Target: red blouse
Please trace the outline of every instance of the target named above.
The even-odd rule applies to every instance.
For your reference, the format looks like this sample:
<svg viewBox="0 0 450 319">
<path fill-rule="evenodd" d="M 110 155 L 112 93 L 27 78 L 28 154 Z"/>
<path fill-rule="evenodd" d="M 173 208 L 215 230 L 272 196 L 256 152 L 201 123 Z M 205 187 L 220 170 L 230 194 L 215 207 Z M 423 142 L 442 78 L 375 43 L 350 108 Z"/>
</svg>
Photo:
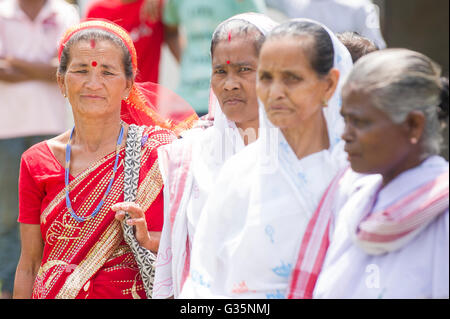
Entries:
<svg viewBox="0 0 450 319">
<path fill-rule="evenodd" d="M 26 224 L 40 224 L 40 216 L 46 207 L 65 186 L 64 177 L 65 170 L 59 161 L 55 158 L 46 141 L 44 141 L 33 146 L 23 154 L 20 167 L 19 186 L 19 213 L 18 222 Z M 145 214 L 149 231 L 161 231 L 163 223 L 163 192 L 161 190 L 157 197 Z M 71 174 L 68 178 L 71 182 L 74 178 Z M 123 157 L 124 151 L 122 149 L 120 157 Z M 123 194 L 120 200 L 123 201 Z"/>
</svg>

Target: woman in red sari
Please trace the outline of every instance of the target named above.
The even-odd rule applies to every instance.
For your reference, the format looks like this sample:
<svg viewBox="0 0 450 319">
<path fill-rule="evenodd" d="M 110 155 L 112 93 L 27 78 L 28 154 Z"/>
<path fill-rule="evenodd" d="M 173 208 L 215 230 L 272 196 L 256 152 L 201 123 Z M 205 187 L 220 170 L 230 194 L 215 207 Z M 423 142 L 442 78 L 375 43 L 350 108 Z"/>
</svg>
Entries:
<svg viewBox="0 0 450 319">
<path fill-rule="evenodd" d="M 147 85 L 147 90 L 134 82 L 137 68 L 136 54 L 130 37 L 123 29 L 114 24 L 93 19 L 67 31 L 61 43 L 59 54 L 60 64 L 57 77 L 63 95 L 67 97 L 72 107 L 75 125 L 74 129 L 52 139 L 35 145 L 23 154 L 22 158 L 19 185 L 19 196 L 22 250 L 21 257 L 17 268 L 14 293 L 14 298 L 145 298 L 146 296 L 136 261 L 130 248 L 124 241 L 120 222 L 115 217 L 116 210 L 127 210 L 131 216 L 129 223 L 136 225 L 136 235 L 145 248 L 157 252 L 163 219 L 162 180 L 157 163 L 157 148 L 172 141 L 180 131 L 189 126 L 196 117 L 193 111 L 179 110 L 182 104 L 170 99 L 173 110 L 163 110 L 170 121 L 164 121 L 156 107 L 162 95 L 167 102 L 167 96 L 157 86 L 157 91 L 152 92 L 156 86 Z M 141 141 L 141 163 L 137 193 L 135 203 L 123 204 L 124 198 L 124 156 L 129 124 L 146 124 Z"/>
</svg>

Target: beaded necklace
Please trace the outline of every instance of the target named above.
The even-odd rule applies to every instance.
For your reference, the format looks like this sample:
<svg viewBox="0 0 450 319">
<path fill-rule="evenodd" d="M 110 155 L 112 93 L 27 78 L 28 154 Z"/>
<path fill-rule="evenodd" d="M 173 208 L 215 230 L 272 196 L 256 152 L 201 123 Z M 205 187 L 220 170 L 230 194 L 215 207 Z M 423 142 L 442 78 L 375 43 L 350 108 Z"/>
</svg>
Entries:
<svg viewBox="0 0 450 319">
<path fill-rule="evenodd" d="M 111 188 L 117 170 L 119 155 L 119 150 L 122 143 L 124 127 L 121 123 L 121 128 L 117 142 L 116 147 L 116 154 L 114 166 L 113 173 L 111 177 L 106 191 L 103 197 L 93 212 L 89 216 L 85 217 L 81 217 L 76 214 L 72 207 L 71 201 L 69 195 L 69 174 L 71 151 L 71 143 L 75 127 L 74 126 L 72 130 L 70 136 L 69 141 L 66 146 L 65 159 L 65 192 L 66 206 L 70 214 L 75 220 L 79 222 L 83 222 L 89 219 L 94 218 L 101 208 Z"/>
</svg>

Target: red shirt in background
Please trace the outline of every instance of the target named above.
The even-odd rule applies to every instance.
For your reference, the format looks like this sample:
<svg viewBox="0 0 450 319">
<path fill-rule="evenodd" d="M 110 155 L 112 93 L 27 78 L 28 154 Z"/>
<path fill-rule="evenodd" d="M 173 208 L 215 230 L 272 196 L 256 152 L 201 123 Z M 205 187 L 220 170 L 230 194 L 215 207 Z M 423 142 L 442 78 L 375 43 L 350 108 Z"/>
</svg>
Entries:
<svg viewBox="0 0 450 319">
<path fill-rule="evenodd" d="M 90 4 L 86 13 L 86 18 L 99 18 L 109 20 L 121 26 L 128 31 L 134 43 L 136 49 L 138 62 L 138 72 L 136 78 L 136 82 L 151 82 L 158 83 L 160 55 L 161 55 L 161 48 L 164 36 L 163 31 L 163 25 L 161 21 L 155 23 L 147 21 L 141 23 L 140 16 L 140 9 L 144 0 L 139 0 L 129 3 L 123 3 L 119 0 L 97 0 Z"/>
</svg>

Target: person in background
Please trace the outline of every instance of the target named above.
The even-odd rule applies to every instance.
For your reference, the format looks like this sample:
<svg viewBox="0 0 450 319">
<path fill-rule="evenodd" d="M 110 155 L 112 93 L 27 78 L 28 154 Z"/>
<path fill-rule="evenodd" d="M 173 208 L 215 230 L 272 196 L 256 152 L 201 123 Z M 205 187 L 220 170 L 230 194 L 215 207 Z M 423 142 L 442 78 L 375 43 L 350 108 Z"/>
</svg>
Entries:
<svg viewBox="0 0 450 319">
<path fill-rule="evenodd" d="M 423 54 L 405 49 L 389 49 L 371 53 L 361 58 L 355 65 L 343 89 L 343 106 L 341 111 L 346 123 L 343 137 L 351 168 L 344 170 L 342 177 L 335 179 L 323 201 L 323 208 L 316 212 L 317 220 L 327 224 L 331 218 L 330 243 L 314 293 L 314 298 L 449 298 L 449 163 L 439 155 L 441 142 L 440 121 L 448 118 L 449 104 L 449 92 L 448 79 L 441 77 L 441 68 Z"/>
<path fill-rule="evenodd" d="M 211 112 L 214 117 L 212 126 L 206 129 L 198 128 L 187 132 L 182 139 L 160 149 L 158 158 L 165 186 L 164 191 L 164 209 L 165 217 L 156 267 L 153 298 L 166 298 L 172 296 L 178 298 L 189 270 L 189 261 L 192 244 L 199 218 L 210 191 L 213 187 L 220 170 L 226 160 L 257 139 L 259 123 L 256 90 L 256 74 L 259 50 L 266 34 L 277 24 L 263 14 L 247 13 L 234 16 L 220 24 L 213 33 L 211 44 L 212 70 L 211 81 Z"/>
<path fill-rule="evenodd" d="M 283 13 L 289 18 L 307 18 L 315 20 L 324 24 L 335 33 L 340 33 L 348 31 L 354 31 L 367 38 L 373 41 L 379 49 L 385 48 L 386 44 L 383 38 L 380 28 L 380 19 L 377 5 L 373 4 L 371 0 L 265 0 L 268 6 L 278 10 Z"/>
<path fill-rule="evenodd" d="M 209 50 L 212 33 L 219 23 L 234 15 L 245 12 L 255 12 L 264 13 L 265 5 L 263 0 L 224 0 L 220 1 L 198 0 L 165 0 L 162 18 L 165 25 L 166 41 L 173 55 L 180 64 L 180 78 L 176 92 L 188 102 L 196 111 L 200 117 L 208 113 L 211 66 L 211 59 Z"/>
<path fill-rule="evenodd" d="M 342 140 L 343 120 L 339 113 L 341 105 L 340 90 L 342 83 L 352 66 L 351 56 L 343 44 L 324 26 L 312 20 L 296 19 L 278 25 L 267 35 L 260 51 L 257 75 L 257 93 L 260 100 L 259 117 L 260 132 L 257 141 L 230 158 L 223 166 L 215 184 L 208 197 L 198 223 L 192 249 L 190 272 L 182 291 L 181 298 L 204 298 L 219 297 L 242 298 L 285 298 L 289 296 L 290 284 L 296 257 L 307 224 L 314 212 L 327 186 L 336 173 L 347 164 Z"/>
<path fill-rule="evenodd" d="M 371 40 L 360 35 L 356 32 L 345 32 L 336 34 L 337 38 L 344 44 L 349 51 L 352 57 L 353 63 L 354 63 L 358 60 L 363 56 L 372 52 L 379 50 L 377 46 Z"/>
<path fill-rule="evenodd" d="M 77 4 L 80 17 L 84 17 L 86 13 L 87 8 L 91 2 L 96 1 L 94 0 L 71 0 L 71 2 L 76 2 L 76 4 Z"/>
<path fill-rule="evenodd" d="M 60 133 L 68 128 L 69 120 L 66 104 L 58 89 L 56 81 L 57 60 L 56 58 L 58 42 L 66 29 L 80 20 L 75 7 L 62 0 L 2 0 L 0 4 L 0 179 L 1 183 L 0 190 L 0 294 L 6 298 L 12 296 L 14 276 L 20 252 L 19 229 L 17 222 L 18 212 L 18 194 L 17 196 L 20 157 L 31 145 Z"/>
<path fill-rule="evenodd" d="M 139 62 L 139 68 L 136 77 L 136 81 L 141 82 L 152 82 L 157 83 L 159 76 L 159 68 L 161 53 L 161 49 L 164 39 L 164 27 L 160 19 L 153 20 L 144 15 L 146 0 L 96 0 L 89 4 L 85 15 L 87 19 L 105 19 L 113 22 L 123 27 L 130 35 L 135 46 Z"/>
</svg>

